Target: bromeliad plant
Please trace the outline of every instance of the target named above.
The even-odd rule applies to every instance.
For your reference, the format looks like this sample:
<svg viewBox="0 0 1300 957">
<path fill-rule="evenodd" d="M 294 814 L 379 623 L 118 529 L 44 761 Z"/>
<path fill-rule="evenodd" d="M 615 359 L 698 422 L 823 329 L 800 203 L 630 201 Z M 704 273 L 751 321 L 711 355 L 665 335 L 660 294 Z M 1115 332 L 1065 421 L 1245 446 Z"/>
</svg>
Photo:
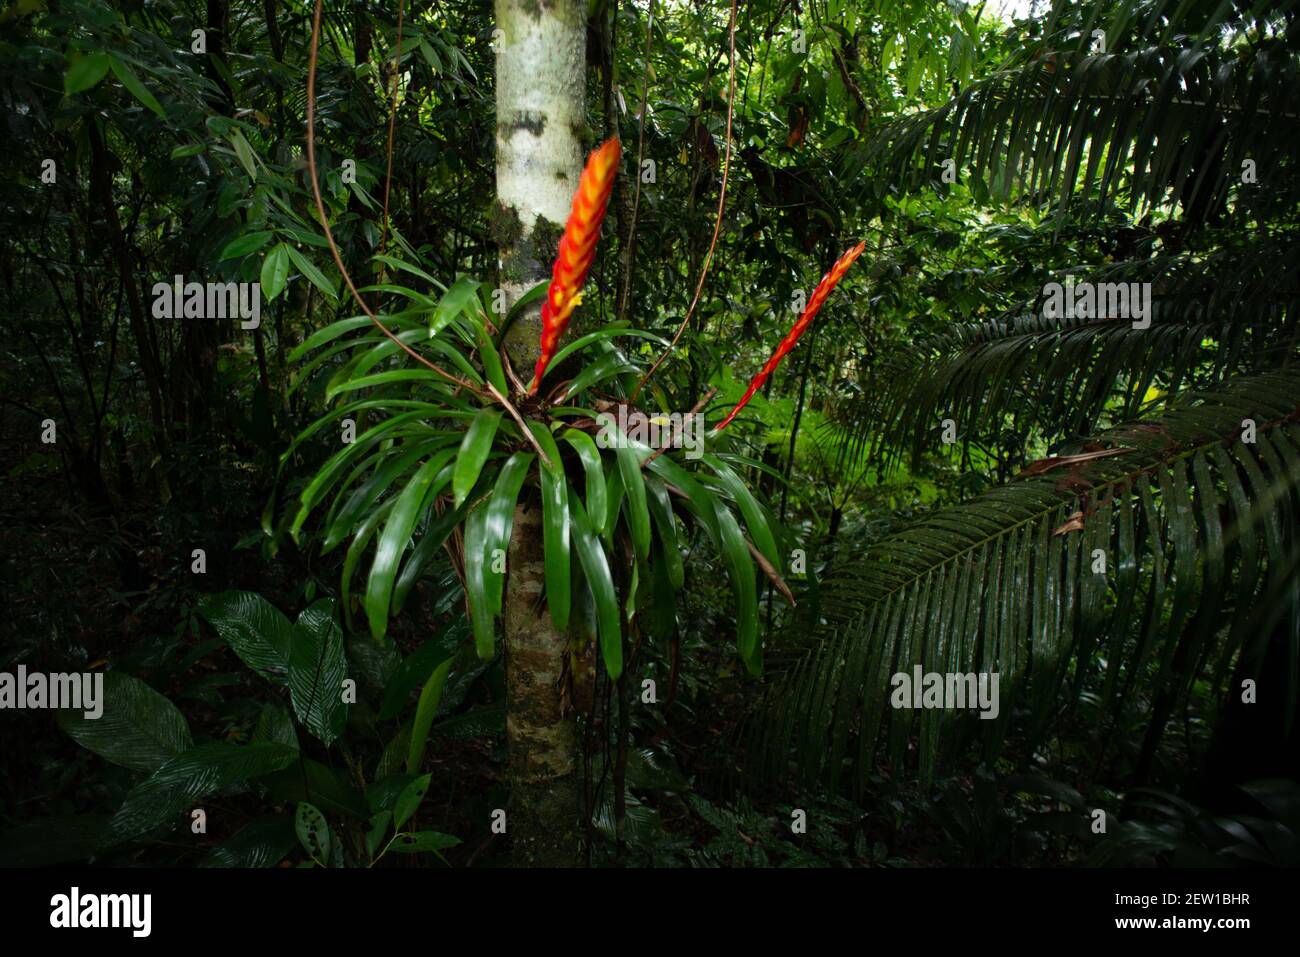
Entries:
<svg viewBox="0 0 1300 957">
<path fill-rule="evenodd" d="M 553 625 L 580 640 L 595 637 L 609 676 L 623 672 L 623 624 L 635 622 L 651 636 L 666 637 L 675 627 L 676 596 L 684 584 L 683 553 L 693 528 L 702 532 L 725 561 L 736 603 L 738 652 L 752 673 L 762 669 L 755 562 L 784 594 L 779 530 L 769 510 L 738 474 L 751 460 L 721 449 L 701 454 L 698 469 L 668 447 L 652 448 L 623 433 L 598 443 L 602 428 L 616 430 L 620 405 L 630 412 L 641 368 L 618 342 L 666 342 L 650 332 L 615 323 L 559 345 L 579 302 L 619 163 L 619 141 L 611 139 L 591 155 L 579 183 L 550 281 L 526 293 L 498 326 L 491 317 L 491 289 L 465 276 L 446 287 L 416 266 L 391 257 L 376 257 L 393 270 L 415 276 L 442 292 L 437 298 L 391 281 L 358 290 L 391 296 L 403 304 L 396 312 L 342 319 L 312 334 L 290 358 L 306 358 L 295 388 L 330 369 L 323 396 L 336 405 L 299 435 L 283 457 L 281 469 L 305 444 L 352 420 L 352 438 L 319 468 L 281 523 L 296 540 L 312 514 L 324 509 L 322 551 L 345 545 L 342 592 L 344 610 L 353 609 L 352 579 L 373 541 L 373 555 L 361 600 L 373 638 L 380 640 L 436 551 L 448 545 L 461 572 L 477 653 L 486 660 L 495 654 L 495 620 L 502 612 L 507 553 L 517 506 L 528 485 L 541 500 L 546 601 Z M 540 354 L 529 385 L 517 378 L 502 343 L 506 331 L 524 309 L 544 294 Z M 827 274 L 796 326 L 716 433 L 733 419 L 802 332 L 862 247 L 858 245 Z"/>
</svg>

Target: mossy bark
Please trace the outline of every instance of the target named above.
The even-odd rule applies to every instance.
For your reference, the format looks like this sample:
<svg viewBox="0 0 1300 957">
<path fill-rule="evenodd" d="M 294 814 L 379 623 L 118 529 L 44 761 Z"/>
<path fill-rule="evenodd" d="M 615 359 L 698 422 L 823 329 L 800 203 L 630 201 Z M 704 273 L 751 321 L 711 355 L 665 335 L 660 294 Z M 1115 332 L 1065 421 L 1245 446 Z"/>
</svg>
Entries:
<svg viewBox="0 0 1300 957">
<path fill-rule="evenodd" d="M 497 0 L 497 198 L 491 221 L 500 249 L 500 283 L 508 307 L 540 280 L 547 279 L 581 169 L 584 125 L 585 7 L 579 0 Z M 508 556 L 508 577 L 503 609 L 507 684 L 507 730 L 511 788 L 508 828 L 516 866 L 564 867 L 580 864 L 580 795 L 575 722 L 565 703 L 567 638 L 552 626 L 546 603 L 540 506 L 525 495 L 516 513 Z M 541 307 L 534 306 L 517 319 L 506 338 L 507 350 L 521 380 L 528 381 L 539 352 Z"/>
</svg>

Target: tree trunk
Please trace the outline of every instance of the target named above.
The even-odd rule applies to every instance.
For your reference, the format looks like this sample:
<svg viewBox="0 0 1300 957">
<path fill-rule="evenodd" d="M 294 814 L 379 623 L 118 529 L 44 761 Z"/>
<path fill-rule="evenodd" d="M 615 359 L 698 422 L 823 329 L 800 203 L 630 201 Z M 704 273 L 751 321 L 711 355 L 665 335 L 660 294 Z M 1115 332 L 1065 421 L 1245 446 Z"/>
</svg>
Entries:
<svg viewBox="0 0 1300 957">
<path fill-rule="evenodd" d="M 585 6 L 576 0 L 497 0 L 497 204 L 493 226 L 500 251 L 501 285 L 508 306 L 549 273 L 581 170 L 584 127 Z M 515 864 L 529 866 L 576 866 L 579 862 L 579 797 L 575 722 L 565 703 L 567 637 L 553 628 L 545 602 L 540 507 L 525 498 L 516 513 L 508 559 L 508 578 L 503 610 L 507 677 L 507 728 L 512 800 L 507 817 Z M 529 380 L 540 349 L 540 305 L 521 315 L 507 335 L 506 346 L 520 379 Z"/>
<path fill-rule="evenodd" d="M 507 732 L 511 787 L 507 818 L 514 863 L 518 866 L 570 867 L 579 865 L 579 788 L 576 728 L 571 708 L 566 708 L 564 691 L 567 638 L 553 628 L 544 597 L 544 567 L 540 501 L 533 500 L 517 509 L 508 556 L 509 577 L 503 606 L 507 673 Z"/>
</svg>

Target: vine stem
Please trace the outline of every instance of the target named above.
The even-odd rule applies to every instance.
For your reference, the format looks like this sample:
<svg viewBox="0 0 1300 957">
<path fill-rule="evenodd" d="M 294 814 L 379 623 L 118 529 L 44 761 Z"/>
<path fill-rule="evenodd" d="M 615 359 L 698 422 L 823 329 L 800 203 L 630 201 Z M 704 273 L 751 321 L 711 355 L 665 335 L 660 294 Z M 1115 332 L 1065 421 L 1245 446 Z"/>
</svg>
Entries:
<svg viewBox="0 0 1300 957">
<path fill-rule="evenodd" d="M 729 72 L 724 166 L 714 230 L 693 297 L 685 317 L 667 348 L 641 378 L 631 395 L 631 401 L 635 401 L 648 380 L 672 352 L 689 324 L 700 298 L 711 264 L 720 232 L 727 192 L 732 148 L 732 134 L 735 92 L 735 50 L 737 7 L 737 0 L 731 0 L 729 24 Z"/>
</svg>

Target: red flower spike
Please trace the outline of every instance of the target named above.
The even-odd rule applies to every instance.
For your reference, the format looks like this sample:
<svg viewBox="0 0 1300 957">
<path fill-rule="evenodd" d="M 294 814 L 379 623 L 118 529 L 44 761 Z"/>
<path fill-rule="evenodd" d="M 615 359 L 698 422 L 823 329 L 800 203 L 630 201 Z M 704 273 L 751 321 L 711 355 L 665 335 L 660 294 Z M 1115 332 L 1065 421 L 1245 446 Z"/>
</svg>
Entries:
<svg viewBox="0 0 1300 957">
<path fill-rule="evenodd" d="M 552 277 L 541 312 L 542 325 L 540 353 L 530 394 L 536 394 L 545 370 L 556 353 L 559 343 L 581 298 L 581 290 L 593 259 L 601 225 L 612 190 L 621 152 L 620 141 L 616 137 L 608 140 L 590 155 L 581 176 L 555 262 Z"/>
<path fill-rule="evenodd" d="M 715 430 L 720 432 L 735 418 L 775 370 L 781 361 L 793 348 L 800 337 L 806 330 L 830 293 L 865 247 L 865 242 L 861 242 L 844 253 L 826 274 L 815 289 L 802 314 L 779 344 L 776 350 L 754 378 L 738 403 Z"/>
</svg>

